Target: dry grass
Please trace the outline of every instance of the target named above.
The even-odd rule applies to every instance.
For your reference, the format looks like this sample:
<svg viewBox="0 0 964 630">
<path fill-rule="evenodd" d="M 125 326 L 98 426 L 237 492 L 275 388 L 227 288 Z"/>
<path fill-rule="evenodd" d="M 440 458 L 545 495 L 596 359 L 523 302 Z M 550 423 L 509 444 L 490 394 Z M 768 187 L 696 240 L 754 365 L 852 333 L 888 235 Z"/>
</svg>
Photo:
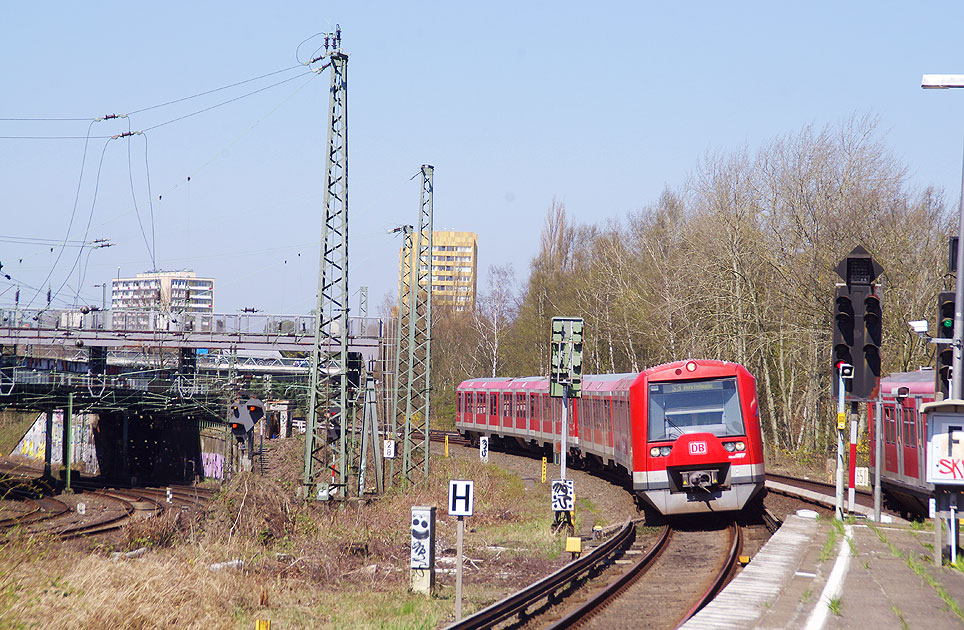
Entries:
<svg viewBox="0 0 964 630">
<path fill-rule="evenodd" d="M 269 619 L 280 628 L 434 628 L 452 619 L 451 578 L 441 576 L 438 597 L 426 598 L 407 592 L 411 506 L 438 505 L 438 555 L 455 546 L 455 520 L 444 513 L 449 478 L 474 479 L 476 486 L 476 516 L 467 520 L 466 553 L 480 568 L 467 567 L 466 599 L 469 610 L 518 588 L 518 582 L 492 583 L 485 568 L 522 576 L 527 569 L 544 575 L 563 543 L 549 532 L 548 491 L 542 484 L 528 491 L 516 476 L 471 460 L 433 458 L 429 483 L 394 492 L 369 503 L 332 504 L 302 503 L 291 492 L 298 479 L 238 475 L 195 521 L 173 516 L 136 523 L 126 531 L 126 548 L 148 546 L 150 551 L 140 557 L 113 561 L 107 550 L 75 551 L 51 541 L 15 537 L 0 547 L 0 627 L 5 628 L 141 628 L 171 626 L 187 628 L 251 628 L 257 618 Z M 243 569 L 210 570 L 211 564 L 242 559 Z M 493 552 L 488 545 L 502 545 L 516 549 Z"/>
</svg>

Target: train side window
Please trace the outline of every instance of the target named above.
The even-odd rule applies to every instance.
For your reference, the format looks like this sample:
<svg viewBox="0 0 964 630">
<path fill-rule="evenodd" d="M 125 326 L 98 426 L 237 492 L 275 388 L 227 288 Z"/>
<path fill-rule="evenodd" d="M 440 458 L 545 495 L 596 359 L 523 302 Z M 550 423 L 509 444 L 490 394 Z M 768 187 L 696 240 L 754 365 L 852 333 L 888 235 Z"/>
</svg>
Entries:
<svg viewBox="0 0 964 630">
<path fill-rule="evenodd" d="M 493 392 L 489 394 L 490 403 L 489 408 L 489 415 L 496 416 L 498 415 L 498 392 Z"/>
<path fill-rule="evenodd" d="M 464 392 L 457 392 L 457 414 L 461 414 L 463 411 L 463 404 Z"/>
<path fill-rule="evenodd" d="M 924 433 L 924 416 L 918 413 L 916 408 L 914 412 L 917 419 L 917 426 L 918 446 L 925 445 L 926 439 Z"/>
<path fill-rule="evenodd" d="M 913 422 L 913 418 L 911 409 L 904 407 L 901 409 L 902 413 L 903 435 L 902 433 L 904 447 L 909 448 L 916 448 L 916 434 Z"/>
<path fill-rule="evenodd" d="M 609 425 L 612 419 L 612 399 L 604 399 L 604 423 L 607 427 Z"/>
<path fill-rule="evenodd" d="M 512 394 L 510 392 L 509 394 L 503 393 L 502 396 L 502 417 L 511 417 Z"/>
<path fill-rule="evenodd" d="M 888 406 L 884 408 L 884 440 L 886 444 L 894 444 L 893 433 L 893 421 L 894 409 Z"/>
</svg>

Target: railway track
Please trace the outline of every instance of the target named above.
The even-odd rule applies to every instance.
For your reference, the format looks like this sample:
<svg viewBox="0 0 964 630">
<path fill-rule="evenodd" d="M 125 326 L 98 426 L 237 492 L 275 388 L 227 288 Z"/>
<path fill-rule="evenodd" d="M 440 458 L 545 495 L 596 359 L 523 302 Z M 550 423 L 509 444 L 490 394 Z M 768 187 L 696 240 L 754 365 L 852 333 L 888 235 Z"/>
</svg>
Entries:
<svg viewBox="0 0 964 630">
<path fill-rule="evenodd" d="M 556 630 L 579 627 L 615 629 L 643 627 L 652 628 L 674 628 L 700 610 L 726 584 L 737 566 L 742 543 L 742 528 L 735 523 L 709 530 L 664 526 L 654 544 L 644 549 L 635 544 L 637 523 L 629 522 L 608 541 L 547 577 L 451 626 L 447 630 L 465 630 L 497 627 L 514 628 L 550 628 Z"/>
<path fill-rule="evenodd" d="M 821 507 L 828 507 L 834 509 L 836 489 L 835 484 L 808 479 L 804 479 L 768 472 L 766 475 L 766 479 L 804 490 L 808 490 L 826 496 L 826 500 Z M 855 503 L 861 506 L 870 508 L 874 507 L 873 492 L 862 489 L 855 489 Z M 768 491 L 786 495 L 803 500 L 807 500 L 798 495 L 794 495 L 771 489 Z M 885 513 L 897 516 L 893 511 L 884 509 Z M 844 505 L 848 503 L 845 498 Z"/>
<path fill-rule="evenodd" d="M 72 485 L 76 493 L 55 497 L 44 495 L 52 490 L 40 484 L 14 479 L 0 506 L 3 514 L 13 514 L 0 520 L 0 531 L 12 531 L 16 528 L 26 535 L 44 535 L 63 540 L 94 536 L 117 531 L 133 520 L 153 518 L 169 510 L 194 511 L 200 509 L 213 494 L 213 490 L 188 486 L 136 487 L 126 488 L 108 487 L 99 481 L 78 479 Z"/>
</svg>

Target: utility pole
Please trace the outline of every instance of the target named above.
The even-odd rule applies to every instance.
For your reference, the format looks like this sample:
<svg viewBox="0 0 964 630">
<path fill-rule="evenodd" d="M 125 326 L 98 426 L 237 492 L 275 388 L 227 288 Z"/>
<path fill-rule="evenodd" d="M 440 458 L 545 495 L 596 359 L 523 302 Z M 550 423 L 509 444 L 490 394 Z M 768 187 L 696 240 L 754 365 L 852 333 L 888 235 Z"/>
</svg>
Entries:
<svg viewBox="0 0 964 630">
<path fill-rule="evenodd" d="M 404 427 L 404 414 L 399 411 L 405 409 L 405 396 L 408 388 L 402 386 L 402 356 L 408 357 L 408 322 L 411 316 L 409 307 L 413 299 L 410 289 L 413 279 L 414 239 L 412 226 L 403 225 L 392 231 L 403 233 L 403 242 L 400 265 L 398 312 L 394 328 L 395 339 L 394 366 L 392 381 L 389 435 L 393 441 L 398 437 L 398 424 L 400 419 Z M 389 459 L 389 469 L 387 477 L 389 487 L 393 483 L 395 476 L 395 457 Z"/>
<path fill-rule="evenodd" d="M 311 61 L 327 61 L 318 71 L 331 67 L 328 141 L 325 162 L 324 220 L 322 229 L 317 304 L 315 315 L 315 343 L 312 350 L 310 396 L 305 443 L 304 494 L 306 498 L 327 499 L 334 498 L 347 487 L 346 433 L 349 423 L 347 384 L 348 311 L 348 213 L 347 54 L 342 52 L 339 26 L 333 35 L 326 35 L 325 54 Z M 337 462 L 327 447 L 327 430 L 329 423 L 337 426 L 339 433 Z M 335 488 L 329 483 L 328 468 L 339 475 Z"/>
<path fill-rule="evenodd" d="M 396 393 L 397 397 L 395 429 L 400 425 L 403 433 L 403 459 L 400 477 L 406 484 L 428 479 L 429 464 L 430 367 L 431 353 L 433 201 L 433 165 L 422 165 L 420 170 L 422 186 L 420 199 L 419 226 L 414 235 L 404 228 L 406 235 L 406 249 L 403 253 L 403 272 L 406 276 L 401 285 L 398 327 L 399 342 L 396 360 Z"/>
</svg>

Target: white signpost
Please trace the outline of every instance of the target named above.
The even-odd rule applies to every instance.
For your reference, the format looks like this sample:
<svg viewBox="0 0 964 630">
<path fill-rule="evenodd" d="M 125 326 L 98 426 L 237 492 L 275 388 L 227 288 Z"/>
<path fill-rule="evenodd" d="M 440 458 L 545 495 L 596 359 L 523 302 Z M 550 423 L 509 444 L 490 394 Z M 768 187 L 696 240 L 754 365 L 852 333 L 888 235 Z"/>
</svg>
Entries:
<svg viewBox="0 0 964 630">
<path fill-rule="evenodd" d="M 474 505 L 474 482 L 470 480 L 449 480 L 448 515 L 457 517 L 457 549 L 456 572 L 456 605 L 455 618 L 456 622 L 461 621 L 462 615 L 462 590 L 463 554 L 464 516 L 472 516 Z"/>
<path fill-rule="evenodd" d="M 486 435 L 479 438 L 479 450 L 480 460 L 484 463 L 488 463 L 489 457 L 489 439 Z"/>
<path fill-rule="evenodd" d="M 572 479 L 558 479 L 552 481 L 551 490 L 551 500 L 552 510 L 556 512 L 570 512 L 574 510 L 574 485 Z"/>
<path fill-rule="evenodd" d="M 395 440 L 385 440 L 383 444 L 383 452 L 384 458 L 389 459 L 394 459 L 396 450 L 395 451 L 396 444 Z"/>
<path fill-rule="evenodd" d="M 435 582 L 435 507 L 414 506 L 412 510 L 410 557 L 410 587 L 412 591 L 430 595 Z"/>
</svg>

